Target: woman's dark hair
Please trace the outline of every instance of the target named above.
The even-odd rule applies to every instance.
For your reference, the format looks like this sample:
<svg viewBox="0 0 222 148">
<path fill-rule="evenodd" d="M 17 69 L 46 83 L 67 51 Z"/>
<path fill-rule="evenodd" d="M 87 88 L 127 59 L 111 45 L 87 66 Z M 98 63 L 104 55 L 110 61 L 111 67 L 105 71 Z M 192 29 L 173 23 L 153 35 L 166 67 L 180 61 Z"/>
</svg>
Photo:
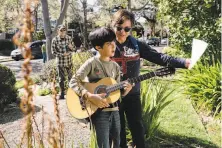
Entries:
<svg viewBox="0 0 222 148">
<path fill-rule="evenodd" d="M 109 28 L 105 27 L 101 27 L 103 28 L 99 28 L 91 32 L 90 33 L 88 38 L 94 48 L 97 46 L 103 47 L 104 43 L 107 42 L 111 42 L 115 40 L 116 38 L 116 36 L 113 30 Z"/>
<path fill-rule="evenodd" d="M 112 22 L 112 26 L 115 27 L 116 25 L 120 25 L 124 23 L 125 20 L 130 20 L 132 24 L 133 27 L 135 20 L 135 15 L 131 12 L 125 9 L 121 9 L 119 10 L 113 15 Z"/>
</svg>

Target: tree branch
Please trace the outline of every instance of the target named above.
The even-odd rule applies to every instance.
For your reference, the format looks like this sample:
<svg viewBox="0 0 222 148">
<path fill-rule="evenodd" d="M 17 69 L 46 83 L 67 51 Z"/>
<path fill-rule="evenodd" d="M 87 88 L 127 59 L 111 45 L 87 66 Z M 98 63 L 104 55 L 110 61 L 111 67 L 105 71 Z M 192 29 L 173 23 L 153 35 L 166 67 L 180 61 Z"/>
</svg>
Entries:
<svg viewBox="0 0 222 148">
<path fill-rule="evenodd" d="M 69 2 L 69 0 L 64 0 L 64 3 L 63 8 L 57 21 L 56 27 L 55 28 L 52 34 L 53 37 L 55 34 L 56 34 L 58 25 L 62 24 L 63 21 L 66 13 L 67 11 L 68 6 Z"/>
<path fill-rule="evenodd" d="M 134 11 L 138 11 L 142 10 L 148 5 L 149 1 L 147 1 L 142 7 L 138 8 L 133 8 L 130 10 Z"/>
</svg>

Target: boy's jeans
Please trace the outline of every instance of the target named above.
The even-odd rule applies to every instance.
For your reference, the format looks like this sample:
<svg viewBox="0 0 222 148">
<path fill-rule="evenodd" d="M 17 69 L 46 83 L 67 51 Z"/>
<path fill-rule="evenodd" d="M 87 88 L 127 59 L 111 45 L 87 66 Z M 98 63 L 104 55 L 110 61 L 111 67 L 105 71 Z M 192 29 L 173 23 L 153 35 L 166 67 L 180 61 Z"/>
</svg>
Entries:
<svg viewBox="0 0 222 148">
<path fill-rule="evenodd" d="M 119 111 L 101 111 L 94 117 L 92 119 L 93 124 L 95 127 L 97 138 L 98 147 L 101 148 L 110 148 L 113 142 L 113 148 L 119 148 L 120 142 L 120 120 Z"/>
</svg>

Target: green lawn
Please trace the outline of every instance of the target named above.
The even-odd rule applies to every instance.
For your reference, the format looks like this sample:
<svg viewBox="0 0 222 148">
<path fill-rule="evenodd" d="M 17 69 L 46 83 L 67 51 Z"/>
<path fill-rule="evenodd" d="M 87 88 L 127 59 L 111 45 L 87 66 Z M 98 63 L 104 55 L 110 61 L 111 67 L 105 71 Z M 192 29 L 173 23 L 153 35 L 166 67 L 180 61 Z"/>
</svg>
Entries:
<svg viewBox="0 0 222 148">
<path fill-rule="evenodd" d="M 174 147 L 179 148 L 177 147 L 208 148 L 217 148 L 221 147 L 221 126 L 214 121 L 209 122 L 204 126 L 199 115 L 197 114 L 192 105 L 190 100 L 188 99 L 186 95 L 183 95 L 183 91 L 180 86 L 172 82 L 177 78 L 177 74 L 172 77 L 168 77 L 164 80 L 169 81 L 169 87 L 178 88 L 171 96 L 176 99 L 164 109 L 161 113 L 159 119 L 160 123 L 156 137 L 154 142 L 148 146 L 155 148 L 162 147 L 160 148 L 170 147 Z M 150 71 L 146 69 L 141 69 L 141 75 Z"/>
<path fill-rule="evenodd" d="M 159 147 L 200 147 L 213 148 L 220 147 L 221 145 L 221 138 L 220 133 L 221 130 L 219 124 L 213 123 L 208 123 L 205 128 L 204 125 L 203 126 L 201 119 L 194 109 L 192 105 L 190 100 L 186 98 L 186 96 L 182 94 L 182 90 L 174 92 L 175 101 L 174 101 L 170 104 L 161 112 L 159 120 L 160 122 L 159 131 L 158 129 L 157 137 L 159 137 L 162 142 Z"/>
</svg>

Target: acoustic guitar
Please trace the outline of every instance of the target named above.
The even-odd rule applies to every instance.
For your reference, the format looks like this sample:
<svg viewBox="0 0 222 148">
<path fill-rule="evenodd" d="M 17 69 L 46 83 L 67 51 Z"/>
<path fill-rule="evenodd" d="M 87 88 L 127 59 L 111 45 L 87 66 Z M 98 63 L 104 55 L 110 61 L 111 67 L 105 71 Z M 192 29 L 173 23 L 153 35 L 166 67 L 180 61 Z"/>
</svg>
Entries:
<svg viewBox="0 0 222 148">
<path fill-rule="evenodd" d="M 171 67 L 164 67 L 166 68 L 161 68 L 149 73 L 141 75 L 137 77 L 131 78 L 128 79 L 119 83 L 116 82 L 113 78 L 107 77 L 102 79 L 95 83 L 85 83 L 83 87 L 91 93 L 97 94 L 106 93 L 106 97 L 102 99 L 106 99 L 109 104 L 115 103 L 120 97 L 120 89 L 124 88 L 124 84 L 127 80 L 130 84 L 137 83 L 155 76 L 159 76 L 160 77 L 173 74 L 175 73 L 175 69 Z M 82 119 L 90 117 L 91 115 L 95 113 L 98 108 L 98 107 L 89 101 L 87 101 L 81 102 L 78 95 L 72 90 L 74 89 L 69 88 L 67 92 L 67 95 L 66 100 L 68 109 L 72 116 L 78 119 Z"/>
</svg>

